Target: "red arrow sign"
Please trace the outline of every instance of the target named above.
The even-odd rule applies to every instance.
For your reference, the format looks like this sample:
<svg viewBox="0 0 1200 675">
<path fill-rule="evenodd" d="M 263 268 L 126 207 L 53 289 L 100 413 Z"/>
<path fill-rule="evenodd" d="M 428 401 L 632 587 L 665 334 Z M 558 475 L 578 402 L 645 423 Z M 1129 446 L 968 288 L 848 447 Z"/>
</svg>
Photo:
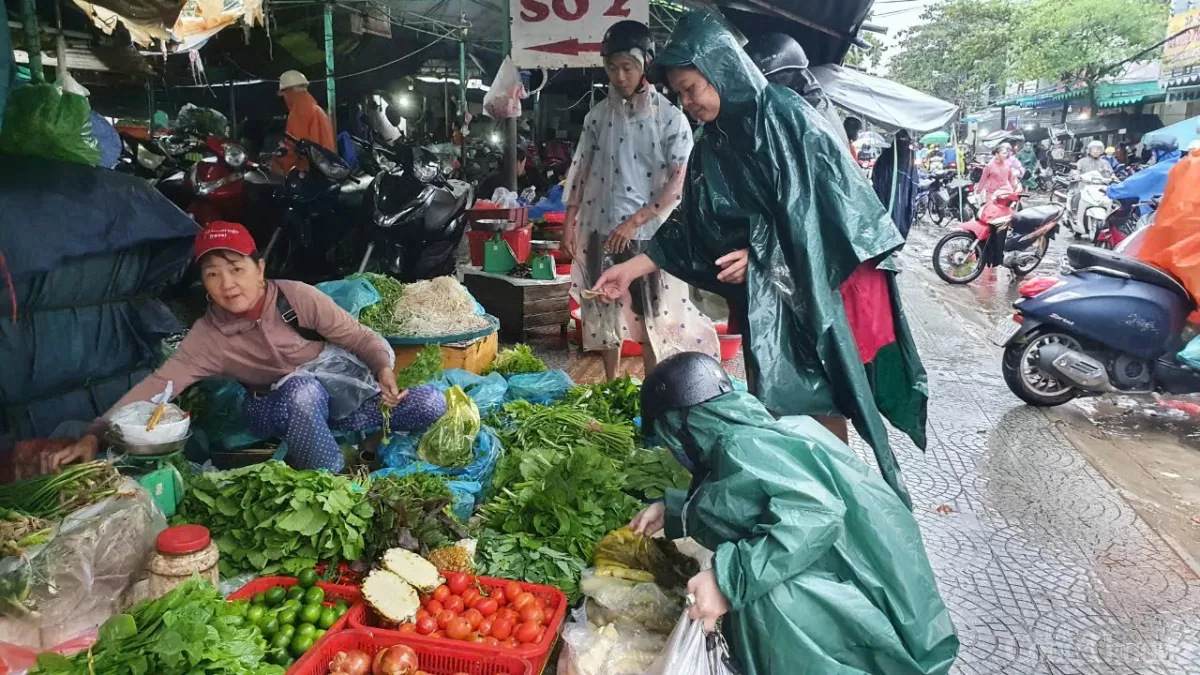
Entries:
<svg viewBox="0 0 1200 675">
<path fill-rule="evenodd" d="M 601 48 L 601 43 L 582 43 L 576 38 L 569 39 L 537 46 L 529 47 L 529 51 L 535 51 L 573 56 L 585 52 L 599 52 Z"/>
</svg>

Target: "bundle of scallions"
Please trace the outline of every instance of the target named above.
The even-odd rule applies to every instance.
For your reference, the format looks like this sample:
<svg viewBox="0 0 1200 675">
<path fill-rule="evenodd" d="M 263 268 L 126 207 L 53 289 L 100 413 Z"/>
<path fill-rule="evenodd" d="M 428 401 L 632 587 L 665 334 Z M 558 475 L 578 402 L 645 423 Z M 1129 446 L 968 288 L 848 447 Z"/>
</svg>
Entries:
<svg viewBox="0 0 1200 675">
<path fill-rule="evenodd" d="M 112 464 L 104 461 L 94 461 L 87 463 L 70 465 L 61 472 L 15 482 L 0 486 L 0 509 L 13 510 L 32 517 L 52 521 L 56 521 L 77 510 L 102 500 L 116 493 L 122 478 Z"/>
</svg>

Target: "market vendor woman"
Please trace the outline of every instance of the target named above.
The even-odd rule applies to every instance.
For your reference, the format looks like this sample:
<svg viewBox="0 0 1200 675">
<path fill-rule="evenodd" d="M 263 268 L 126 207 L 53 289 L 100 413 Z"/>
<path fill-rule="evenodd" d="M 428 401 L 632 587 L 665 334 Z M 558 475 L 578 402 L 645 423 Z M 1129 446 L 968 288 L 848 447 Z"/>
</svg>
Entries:
<svg viewBox="0 0 1200 675">
<path fill-rule="evenodd" d="M 248 231 L 241 224 L 216 222 L 197 235 L 194 252 L 211 306 L 192 327 L 174 355 L 155 372 L 133 388 L 75 444 L 49 457 L 45 469 L 54 470 L 74 460 L 95 457 L 108 414 L 130 403 L 152 399 L 172 381 L 176 395 L 202 378 L 219 377 L 238 381 L 247 388 L 245 413 L 251 430 L 258 435 L 286 440 L 288 463 L 297 468 L 341 470 L 345 461 L 332 431 L 362 431 L 382 426 L 380 404 L 392 408 L 403 398 L 395 383 L 393 350 L 385 340 L 361 324 L 321 291 L 301 282 L 265 279 L 263 262 Z"/>
<path fill-rule="evenodd" d="M 885 479 L 907 504 L 908 496 L 889 444 L 884 416 L 924 448 L 927 394 L 925 375 L 906 325 L 893 270 L 886 259 L 904 243 L 869 183 L 824 118 L 794 91 L 768 83 L 730 33 L 711 14 L 689 13 L 682 18 L 655 64 L 665 71 L 686 112 L 703 125 L 690 160 L 679 218 L 659 228 L 645 253 L 609 269 L 593 287 L 612 301 L 623 296 L 634 280 L 659 270 L 727 298 L 745 339 L 750 390 L 776 415 L 812 415 L 845 441 L 848 417 L 872 448 Z"/>
</svg>

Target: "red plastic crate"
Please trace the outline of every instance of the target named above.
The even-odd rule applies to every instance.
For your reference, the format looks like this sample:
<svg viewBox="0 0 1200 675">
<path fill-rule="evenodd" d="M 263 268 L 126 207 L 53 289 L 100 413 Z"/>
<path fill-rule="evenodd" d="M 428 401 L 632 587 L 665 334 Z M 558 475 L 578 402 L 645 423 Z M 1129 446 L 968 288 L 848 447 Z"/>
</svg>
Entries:
<svg viewBox="0 0 1200 675">
<path fill-rule="evenodd" d="M 382 649 L 400 644 L 406 644 L 416 652 L 421 670 L 436 675 L 450 675 L 461 672 L 471 675 L 530 675 L 534 672 L 531 662 L 511 653 L 488 653 L 468 652 L 459 647 L 464 644 L 441 640 L 433 640 L 418 643 L 408 640 L 407 636 L 374 629 L 349 630 L 327 636 L 293 665 L 288 675 L 328 675 L 328 663 L 340 652 L 357 649 L 365 652 L 373 658 Z"/>
<path fill-rule="evenodd" d="M 326 636 L 342 630 L 346 627 L 350 613 L 354 607 L 361 603 L 361 593 L 359 588 L 354 586 L 346 586 L 323 582 L 317 582 L 317 586 L 325 590 L 326 605 L 332 606 L 332 601 L 343 600 L 352 607 L 327 630 Z M 286 589 L 298 584 L 298 580 L 292 577 L 278 576 L 269 576 L 256 579 L 229 596 L 227 600 L 250 600 L 256 593 L 264 592 L 274 586 L 279 586 Z"/>
<path fill-rule="evenodd" d="M 518 263 L 524 263 L 528 258 L 531 250 L 532 232 L 532 226 L 525 226 L 521 228 L 500 233 L 501 239 L 509 244 L 513 251 Z M 493 238 L 496 232 L 478 231 L 468 231 L 468 239 L 471 264 L 476 267 L 482 267 L 484 260 L 484 244 Z"/>
<path fill-rule="evenodd" d="M 467 654 L 512 654 L 527 660 L 533 664 L 535 672 L 540 672 L 548 661 L 569 607 L 565 593 L 555 588 L 523 582 L 518 582 L 524 590 L 532 593 L 544 602 L 550 615 L 543 638 L 540 642 L 511 648 L 482 645 L 443 638 L 432 638 L 415 633 L 404 633 L 385 627 L 382 620 L 365 604 L 354 605 L 347 614 L 350 629 L 369 629 L 381 635 L 398 636 L 407 644 L 453 644 L 456 652 Z M 480 576 L 477 581 L 489 591 L 502 588 L 510 581 L 496 578 Z"/>
</svg>

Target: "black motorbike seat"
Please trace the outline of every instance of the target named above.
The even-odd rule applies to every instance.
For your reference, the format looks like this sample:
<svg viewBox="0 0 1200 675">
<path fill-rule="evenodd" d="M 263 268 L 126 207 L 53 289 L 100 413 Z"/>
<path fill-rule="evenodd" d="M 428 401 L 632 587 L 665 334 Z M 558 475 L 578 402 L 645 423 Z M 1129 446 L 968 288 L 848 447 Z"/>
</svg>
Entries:
<svg viewBox="0 0 1200 675">
<path fill-rule="evenodd" d="M 1068 262 L 1075 270 L 1086 270 L 1090 268 L 1100 268 L 1127 275 L 1132 279 L 1151 284 L 1171 291 L 1180 297 L 1190 302 L 1192 301 L 1190 293 L 1176 278 L 1167 272 L 1135 258 L 1119 254 L 1108 250 L 1072 244 L 1067 251 Z"/>
<path fill-rule="evenodd" d="M 1023 209 L 1014 214 L 1012 224 L 1012 229 L 1019 232 L 1028 233 L 1044 225 L 1052 219 L 1060 217 L 1065 210 L 1061 205 L 1050 204 Z"/>
</svg>

